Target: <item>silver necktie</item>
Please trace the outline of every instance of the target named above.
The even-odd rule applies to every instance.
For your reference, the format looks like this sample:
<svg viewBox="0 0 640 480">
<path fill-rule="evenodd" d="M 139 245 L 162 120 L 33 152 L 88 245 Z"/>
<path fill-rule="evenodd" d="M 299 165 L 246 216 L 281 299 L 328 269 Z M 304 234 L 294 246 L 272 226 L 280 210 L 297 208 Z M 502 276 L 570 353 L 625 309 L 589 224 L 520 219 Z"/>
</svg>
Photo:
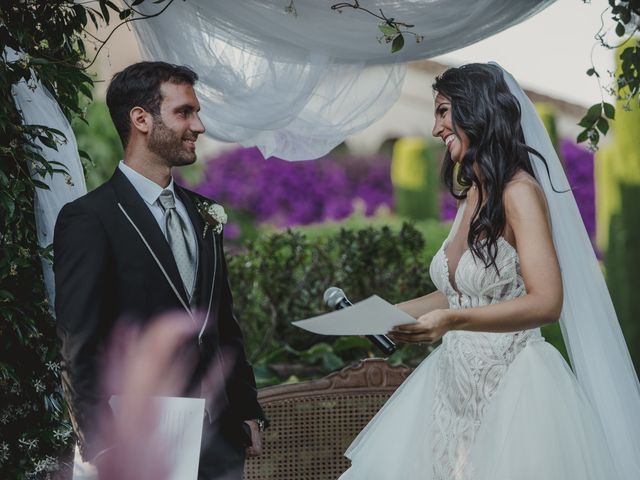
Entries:
<svg viewBox="0 0 640 480">
<path fill-rule="evenodd" d="M 163 190 L 158 199 L 159 202 L 164 211 L 164 219 L 166 227 L 166 237 L 173 254 L 176 263 L 182 280 L 190 301 L 192 295 L 195 282 L 195 272 L 197 260 L 196 242 L 192 235 L 190 235 L 185 222 L 176 210 L 174 194 L 169 190 Z"/>
</svg>

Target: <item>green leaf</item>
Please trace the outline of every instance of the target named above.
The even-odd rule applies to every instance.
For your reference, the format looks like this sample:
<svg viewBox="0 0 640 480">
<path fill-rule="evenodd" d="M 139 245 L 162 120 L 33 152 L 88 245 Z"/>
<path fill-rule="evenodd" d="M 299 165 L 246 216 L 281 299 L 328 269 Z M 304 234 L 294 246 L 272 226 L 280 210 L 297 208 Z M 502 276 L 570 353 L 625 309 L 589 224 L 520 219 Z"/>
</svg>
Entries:
<svg viewBox="0 0 640 480">
<path fill-rule="evenodd" d="M 609 125 L 608 121 L 604 118 L 600 118 L 597 123 L 597 127 L 603 135 L 606 135 L 609 129 Z"/>
<path fill-rule="evenodd" d="M 88 9 L 87 12 L 95 28 L 97 29 L 99 28 L 98 25 L 97 19 L 93 9 Z"/>
<path fill-rule="evenodd" d="M 47 184 L 41 181 L 34 179 L 32 179 L 33 184 L 38 188 L 40 188 L 44 190 L 48 190 L 51 188 Z"/>
<path fill-rule="evenodd" d="M 329 352 L 323 356 L 322 363 L 324 368 L 328 370 L 333 371 L 339 369 L 344 366 L 344 361 L 339 357 L 335 353 Z"/>
<path fill-rule="evenodd" d="M 333 347 L 334 352 L 341 352 L 353 349 L 361 349 L 370 350 L 371 346 L 370 341 L 365 338 L 357 336 L 347 336 L 343 337 L 340 337 L 334 342 Z"/>
<path fill-rule="evenodd" d="M 615 108 L 612 104 L 605 102 L 603 104 L 603 108 L 605 116 L 609 119 L 613 120 L 615 117 Z"/>
<path fill-rule="evenodd" d="M 398 34 L 398 29 L 393 26 L 385 22 L 386 23 L 380 23 L 378 26 L 379 30 L 386 36 L 393 36 L 397 34 Z"/>
<path fill-rule="evenodd" d="M 57 151 L 58 149 L 58 144 L 53 138 L 45 136 L 39 136 L 38 139 L 47 147 Z"/>
<path fill-rule="evenodd" d="M 124 20 L 130 16 L 132 15 L 133 11 L 130 9 L 125 9 L 120 12 L 119 15 L 120 20 Z"/>
<path fill-rule="evenodd" d="M 589 118 L 586 116 L 582 118 L 578 124 L 580 126 L 586 129 L 591 128 L 592 128 L 595 122 L 594 120 Z"/>
<path fill-rule="evenodd" d="M 589 136 L 589 129 L 584 129 L 577 137 L 577 143 L 582 143 L 588 140 Z"/>
<path fill-rule="evenodd" d="M 13 294 L 5 290 L 0 290 L 0 301 L 7 300 L 14 300 L 15 298 Z"/>
<path fill-rule="evenodd" d="M 392 47 L 391 52 L 393 53 L 397 52 L 403 48 L 404 44 L 404 38 L 402 34 L 398 34 L 394 39 L 392 43 Z"/>
<path fill-rule="evenodd" d="M 630 23 L 631 19 L 631 13 L 629 9 L 627 7 L 620 12 L 620 18 L 624 24 L 626 24 Z"/>
<path fill-rule="evenodd" d="M 106 4 L 105 0 L 100 0 L 99 3 L 100 9 L 102 13 L 102 16 L 104 20 L 108 25 L 110 18 L 110 17 L 107 5 Z"/>
<path fill-rule="evenodd" d="M 51 63 L 46 59 L 37 57 L 32 57 L 29 62 L 32 65 L 47 65 Z"/>
<path fill-rule="evenodd" d="M 618 22 L 615 29 L 615 33 L 620 37 L 624 36 L 626 32 L 626 29 L 624 25 L 625 24 Z"/>
<path fill-rule="evenodd" d="M 56 165 L 61 167 L 66 170 L 66 165 L 61 162 L 57 161 L 48 161 L 49 165 L 52 166 Z"/>
<path fill-rule="evenodd" d="M 83 27 L 87 24 L 87 11 L 82 5 L 74 4 L 73 9 L 80 22 Z"/>
<path fill-rule="evenodd" d="M 93 98 L 93 93 L 91 88 L 85 83 L 79 83 L 77 86 L 81 93 L 83 93 L 88 99 L 92 100 Z"/>
<path fill-rule="evenodd" d="M 325 354 L 333 351 L 332 346 L 325 342 L 321 342 L 314 345 L 307 350 L 302 353 L 303 358 L 315 359 Z"/>
<path fill-rule="evenodd" d="M 602 109 L 602 105 L 603 104 L 599 103 L 591 106 L 588 110 L 584 118 L 588 118 L 594 122 L 601 116 Z"/>
<path fill-rule="evenodd" d="M 121 11 L 119 7 L 111 1 L 109 0 L 105 0 L 105 3 L 112 9 L 117 12 L 119 12 Z"/>
<path fill-rule="evenodd" d="M 634 59 L 636 54 L 635 49 L 636 51 L 635 47 L 627 47 L 620 53 L 619 58 L 624 62 L 622 63 L 630 64 L 634 63 Z"/>
<path fill-rule="evenodd" d="M 143 3 L 144 0 L 134 0 L 131 4 L 132 7 L 134 7 L 142 3 Z"/>
<path fill-rule="evenodd" d="M 594 75 L 599 78 L 600 76 L 597 71 L 593 68 L 589 68 L 586 73 L 588 76 L 592 76 Z"/>
</svg>

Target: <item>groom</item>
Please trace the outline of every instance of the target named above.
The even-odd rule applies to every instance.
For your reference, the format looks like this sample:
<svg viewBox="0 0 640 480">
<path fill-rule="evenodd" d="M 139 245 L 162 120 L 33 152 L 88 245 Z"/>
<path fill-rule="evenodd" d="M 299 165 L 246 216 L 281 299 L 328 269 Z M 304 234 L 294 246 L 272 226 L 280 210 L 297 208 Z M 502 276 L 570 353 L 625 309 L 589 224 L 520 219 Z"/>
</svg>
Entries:
<svg viewBox="0 0 640 480">
<path fill-rule="evenodd" d="M 190 69 L 161 62 L 142 62 L 128 67 L 114 76 L 107 92 L 107 104 L 125 150 L 124 157 L 110 180 L 94 191 L 66 205 L 61 211 L 56 224 L 54 240 L 57 321 L 64 362 L 62 378 L 83 460 L 93 461 L 109 448 L 95 431 L 100 418 L 110 417 L 109 392 L 102 391 L 100 378 L 108 338 L 116 322 L 124 318 L 143 325 L 153 316 L 170 311 L 185 311 L 197 325 L 198 336 L 186 348 L 196 360 L 191 376 L 207 406 L 199 471 L 199 479 L 241 479 L 245 455 L 260 454 L 264 414 L 258 402 L 253 371 L 246 360 L 242 333 L 234 316 L 222 241 L 222 227 L 227 218 L 222 209 L 209 200 L 179 186 L 172 180 L 172 168 L 195 163 L 195 141 L 205 131 L 198 114 L 200 107 L 193 88 L 198 76 Z M 211 364 L 224 365 L 221 396 L 206 386 L 217 382 L 205 380 L 213 374 Z"/>
</svg>

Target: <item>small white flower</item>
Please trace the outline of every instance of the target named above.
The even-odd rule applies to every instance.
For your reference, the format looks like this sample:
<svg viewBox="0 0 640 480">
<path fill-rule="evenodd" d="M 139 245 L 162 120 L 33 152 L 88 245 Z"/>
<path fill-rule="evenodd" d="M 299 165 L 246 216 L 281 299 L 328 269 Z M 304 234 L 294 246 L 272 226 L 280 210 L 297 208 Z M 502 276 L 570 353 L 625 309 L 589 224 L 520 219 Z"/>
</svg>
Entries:
<svg viewBox="0 0 640 480">
<path fill-rule="evenodd" d="M 13 381 L 13 382 L 10 388 L 10 393 L 15 394 L 20 394 L 22 390 L 20 383 L 17 381 Z"/>
<path fill-rule="evenodd" d="M 216 234 L 220 234 L 223 230 L 225 224 L 227 223 L 228 217 L 224 209 L 221 205 L 213 203 L 204 203 L 204 202 L 198 205 L 200 212 L 205 223 L 205 229 L 204 227 L 203 238 L 210 227 Z"/>
<path fill-rule="evenodd" d="M 7 461 L 10 457 L 10 453 L 9 446 L 7 443 L 3 441 L 0 445 L 0 465 L 1 465 Z"/>
<path fill-rule="evenodd" d="M 32 382 L 35 390 L 36 390 L 37 393 L 41 393 L 45 391 L 46 389 L 45 385 L 44 384 L 41 379 L 36 379 L 36 380 Z"/>
<path fill-rule="evenodd" d="M 61 367 L 59 362 L 50 361 L 45 364 L 48 370 L 54 373 L 59 373 L 60 371 L 60 367 Z"/>
<path fill-rule="evenodd" d="M 32 450 L 37 448 L 38 446 L 38 439 L 28 439 L 24 437 L 23 437 L 18 440 L 18 442 L 22 447 L 27 449 L 28 450 Z"/>
<path fill-rule="evenodd" d="M 217 204 L 213 204 L 209 206 L 208 211 L 209 215 L 218 222 L 215 228 L 216 233 L 221 233 L 224 225 L 227 223 L 228 217 L 224 209 L 221 205 Z"/>
<path fill-rule="evenodd" d="M 72 430 L 69 426 L 64 426 L 54 430 L 53 435 L 56 440 L 61 442 L 66 440 L 71 436 Z"/>
<path fill-rule="evenodd" d="M 20 66 L 20 67 L 25 69 L 29 67 L 29 64 L 31 60 L 31 56 L 27 53 L 21 52 L 17 61 L 17 62 Z"/>
</svg>

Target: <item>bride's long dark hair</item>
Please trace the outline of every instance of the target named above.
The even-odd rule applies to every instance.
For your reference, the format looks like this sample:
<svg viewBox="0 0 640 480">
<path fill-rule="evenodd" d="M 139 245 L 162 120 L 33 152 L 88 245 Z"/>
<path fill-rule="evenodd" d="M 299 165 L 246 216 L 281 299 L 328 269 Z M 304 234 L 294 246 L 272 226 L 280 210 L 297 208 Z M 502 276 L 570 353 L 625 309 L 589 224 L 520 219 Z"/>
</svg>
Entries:
<svg viewBox="0 0 640 480">
<path fill-rule="evenodd" d="M 491 266 L 497 269 L 496 263 L 498 238 L 504 233 L 506 222 L 503 194 L 507 184 L 520 169 L 534 176 L 528 153 L 532 153 L 546 162 L 540 154 L 526 145 L 521 125 L 521 110 L 517 100 L 511 93 L 498 66 L 487 64 L 469 64 L 456 68 L 449 69 L 437 78 L 432 86 L 433 90 L 450 100 L 452 125 L 455 132 L 462 130 L 469 138 L 469 147 L 457 167 L 447 151 L 441 172 L 443 181 L 453 196 L 459 200 L 465 199 L 471 186 L 476 185 L 479 199 L 471 220 L 467 241 L 473 255 L 481 259 L 487 268 Z"/>
</svg>

